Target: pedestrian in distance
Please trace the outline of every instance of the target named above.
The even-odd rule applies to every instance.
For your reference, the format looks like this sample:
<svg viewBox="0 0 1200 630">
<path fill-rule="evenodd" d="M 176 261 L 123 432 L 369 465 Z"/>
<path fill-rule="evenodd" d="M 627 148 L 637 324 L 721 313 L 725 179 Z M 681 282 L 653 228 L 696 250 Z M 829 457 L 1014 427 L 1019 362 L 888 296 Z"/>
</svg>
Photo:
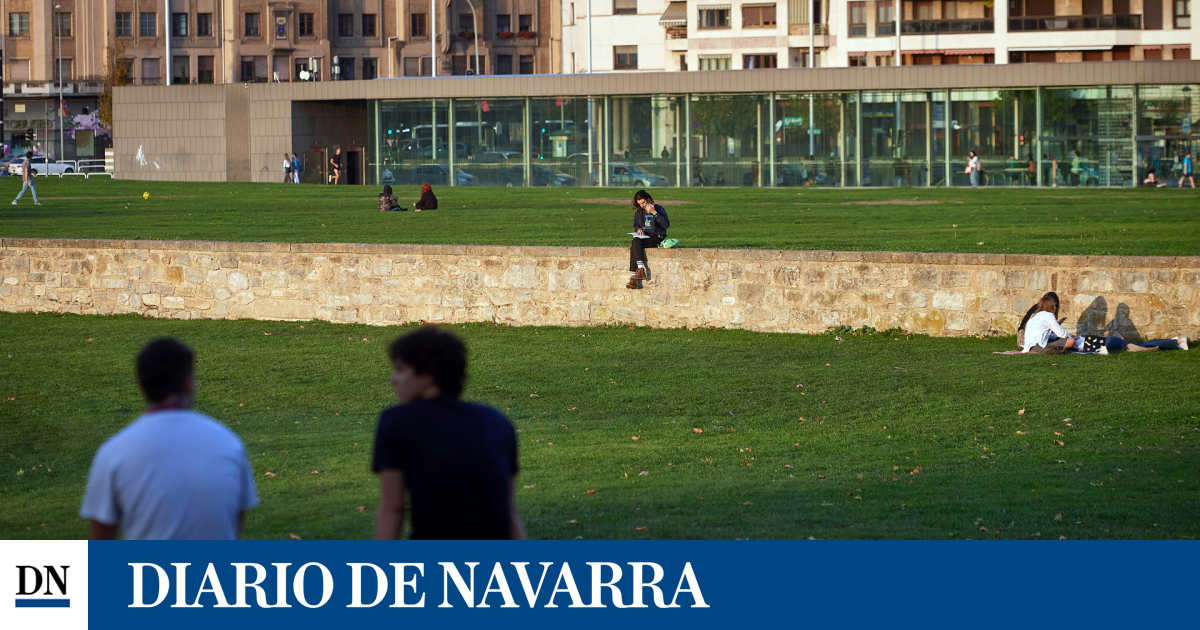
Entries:
<svg viewBox="0 0 1200 630">
<path fill-rule="evenodd" d="M 421 195 L 419 201 L 412 204 L 416 212 L 427 210 L 438 209 L 437 199 L 433 192 L 430 184 L 424 183 L 421 189 Z"/>
<path fill-rule="evenodd" d="M 342 164 L 342 158 L 341 149 L 337 148 L 334 155 L 330 160 L 330 163 L 333 168 L 332 184 L 336 185 L 340 184 L 340 179 Z"/>
<path fill-rule="evenodd" d="M 297 154 L 293 153 L 291 157 L 291 162 L 293 177 L 293 182 L 297 184 L 301 183 L 300 173 L 302 170 L 302 164 Z"/>
<path fill-rule="evenodd" d="M 27 189 L 31 191 L 35 205 L 42 205 L 38 199 L 36 188 L 31 170 L 31 162 L 33 155 L 33 151 L 27 151 L 25 157 L 20 166 L 22 177 L 23 185 L 21 190 L 12 202 L 12 205 L 17 205 L 19 201 L 25 193 Z"/>
<path fill-rule="evenodd" d="M 630 249 L 630 260 L 629 269 L 632 274 L 625 288 L 634 289 L 639 288 L 639 281 L 647 278 L 647 263 L 646 248 L 656 248 L 666 237 L 670 223 L 665 209 L 660 205 L 655 204 L 650 194 L 643 189 L 635 193 L 632 204 L 635 211 L 634 220 L 634 231 Z"/>
<path fill-rule="evenodd" d="M 1194 164 L 1191 152 L 1187 151 L 1182 161 L 1182 170 L 1183 174 L 1180 180 L 1179 187 L 1182 188 L 1185 181 L 1189 183 L 1191 188 L 1195 189 L 1194 178 Z"/>
<path fill-rule="evenodd" d="M 979 158 L 976 151 L 973 150 L 969 152 L 969 160 L 967 165 L 966 172 L 970 178 L 971 188 L 978 188 L 979 163 Z"/>
<path fill-rule="evenodd" d="M 427 325 L 396 340 L 389 349 L 393 370 L 390 380 L 399 404 L 383 411 L 377 424 L 372 469 L 379 477 L 380 497 L 374 532 L 376 540 L 400 539 L 405 513 L 411 509 L 411 539 L 493 540 L 525 538 L 525 530 L 515 506 L 515 489 L 518 467 L 516 432 L 508 418 L 494 408 L 460 400 L 467 375 L 467 348 L 455 335 Z"/>
<path fill-rule="evenodd" d="M 90 539 L 116 539 L 119 534 L 130 540 L 234 540 L 240 536 L 245 511 L 258 505 L 253 475 L 241 441 L 233 431 L 214 419 L 194 410 L 197 388 L 193 351 L 175 338 L 162 338 L 149 342 L 136 357 L 137 382 L 148 404 L 145 413 L 100 446 L 92 463 L 79 515 L 89 520 Z"/>
<path fill-rule="evenodd" d="M 291 156 L 287 153 L 283 153 L 283 163 L 282 167 L 283 173 L 283 183 L 293 183 L 294 179 L 294 176 Z"/>
</svg>

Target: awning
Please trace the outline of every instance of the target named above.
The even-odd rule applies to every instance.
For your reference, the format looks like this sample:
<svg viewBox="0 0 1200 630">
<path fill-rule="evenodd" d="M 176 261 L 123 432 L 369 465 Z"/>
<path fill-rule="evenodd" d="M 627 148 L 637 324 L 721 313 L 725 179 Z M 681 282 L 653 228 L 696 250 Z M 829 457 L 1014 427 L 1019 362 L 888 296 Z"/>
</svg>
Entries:
<svg viewBox="0 0 1200 630">
<path fill-rule="evenodd" d="M 670 2 L 659 20 L 659 24 L 664 27 L 675 26 L 687 26 L 687 2 Z"/>
<path fill-rule="evenodd" d="M 709 5 L 702 5 L 698 6 L 698 10 L 704 11 L 705 10 L 731 10 L 731 4 L 711 4 Z"/>
<path fill-rule="evenodd" d="M 1152 45 L 1154 46 L 1142 46 L 1143 51 L 1148 51 L 1161 50 L 1163 46 L 1156 45 Z"/>
<path fill-rule="evenodd" d="M 1174 50 L 1179 50 L 1190 49 L 1191 47 L 1192 46 L 1186 44 L 1184 45 L 1173 45 L 1172 48 Z"/>
<path fill-rule="evenodd" d="M 1097 51 L 1110 50 L 1114 47 L 1110 45 L 1103 45 L 1099 46 L 1059 46 L 1027 47 L 1012 47 L 1008 49 L 1011 52 L 1048 52 L 1071 51 Z"/>
<path fill-rule="evenodd" d="M 849 52 L 847 57 L 864 57 L 866 56 L 866 52 Z"/>
<path fill-rule="evenodd" d="M 701 54 L 697 56 L 700 59 L 731 59 L 732 55 L 730 54 Z"/>
<path fill-rule="evenodd" d="M 971 56 L 976 55 L 985 55 L 994 54 L 994 49 L 957 49 L 955 50 L 946 50 L 941 54 L 948 55 Z"/>
</svg>

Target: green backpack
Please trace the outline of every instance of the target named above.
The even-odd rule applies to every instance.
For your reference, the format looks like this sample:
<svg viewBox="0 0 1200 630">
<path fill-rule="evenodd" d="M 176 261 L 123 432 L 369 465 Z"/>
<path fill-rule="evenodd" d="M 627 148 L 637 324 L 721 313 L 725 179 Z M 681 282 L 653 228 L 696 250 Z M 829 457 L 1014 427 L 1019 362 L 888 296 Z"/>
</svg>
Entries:
<svg viewBox="0 0 1200 630">
<path fill-rule="evenodd" d="M 679 248 L 679 243 L 678 239 L 672 238 L 668 238 L 659 243 L 659 248 Z"/>
</svg>

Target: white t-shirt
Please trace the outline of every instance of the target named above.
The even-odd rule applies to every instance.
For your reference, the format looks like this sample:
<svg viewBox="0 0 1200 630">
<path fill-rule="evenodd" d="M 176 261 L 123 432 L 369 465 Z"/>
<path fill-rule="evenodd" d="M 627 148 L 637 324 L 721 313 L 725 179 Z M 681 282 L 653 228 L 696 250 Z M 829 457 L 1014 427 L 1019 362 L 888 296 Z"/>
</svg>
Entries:
<svg viewBox="0 0 1200 630">
<path fill-rule="evenodd" d="M 143 415 L 103 444 L 97 452 L 90 471 L 87 488 L 80 511 L 81 516 L 108 525 L 118 525 L 125 538 L 133 540 L 233 540 L 238 537 L 238 514 L 258 504 L 253 476 L 242 443 L 235 433 L 212 418 L 191 410 L 172 410 Z"/>
<path fill-rule="evenodd" d="M 1023 351 L 1028 352 L 1033 346 L 1047 346 L 1049 336 L 1052 332 L 1060 338 L 1066 338 L 1066 334 L 1052 312 L 1048 311 L 1040 311 L 1030 318 L 1026 324 Z"/>
<path fill-rule="evenodd" d="M 978 156 L 974 156 L 969 159 L 967 172 L 972 172 L 978 170 L 979 166 L 979 160 Z"/>
</svg>

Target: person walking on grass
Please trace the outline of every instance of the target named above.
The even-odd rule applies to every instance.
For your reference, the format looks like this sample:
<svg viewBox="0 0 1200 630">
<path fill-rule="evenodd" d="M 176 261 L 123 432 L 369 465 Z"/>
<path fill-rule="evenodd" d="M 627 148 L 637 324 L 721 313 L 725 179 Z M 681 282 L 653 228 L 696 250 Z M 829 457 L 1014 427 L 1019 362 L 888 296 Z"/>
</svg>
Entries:
<svg viewBox="0 0 1200 630">
<path fill-rule="evenodd" d="M 335 152 L 334 156 L 330 159 L 330 163 L 333 168 L 332 184 L 336 185 L 340 184 L 340 179 L 342 164 L 342 152 L 339 147 Z"/>
<path fill-rule="evenodd" d="M 20 166 L 22 177 L 23 185 L 21 190 L 12 202 L 12 205 L 17 205 L 19 201 L 25 193 L 27 189 L 31 191 L 35 205 L 42 205 L 38 199 L 36 188 L 31 170 L 31 162 L 33 155 L 33 151 L 27 151 L 25 157 Z"/>
<path fill-rule="evenodd" d="M 1180 180 L 1179 187 L 1183 188 L 1185 181 L 1189 183 L 1191 188 L 1195 189 L 1194 180 L 1194 164 L 1191 153 L 1189 150 L 1183 158 L 1182 165 L 1183 174 Z"/>
<path fill-rule="evenodd" d="M 101 445 L 91 465 L 80 515 L 89 520 L 90 539 L 114 539 L 121 534 L 128 540 L 236 540 L 240 535 L 245 511 L 258 505 L 253 475 L 241 441 L 233 431 L 214 419 L 193 410 L 197 393 L 194 352 L 175 338 L 162 338 L 149 342 L 136 357 L 136 370 L 139 387 L 147 400 L 146 413 Z"/>
<path fill-rule="evenodd" d="M 301 162 L 297 154 L 293 153 L 291 156 L 291 163 L 293 178 L 293 182 L 297 184 L 301 183 L 300 173 L 302 169 Z"/>
<path fill-rule="evenodd" d="M 973 150 L 969 152 L 969 159 L 966 170 L 969 175 L 972 188 L 977 188 L 978 186 L 979 167 L 980 163 L 978 155 L 976 151 Z"/>
<path fill-rule="evenodd" d="M 283 153 L 283 163 L 282 167 L 283 173 L 283 183 L 292 183 L 294 179 L 293 175 L 291 156 L 287 153 Z"/>
<path fill-rule="evenodd" d="M 665 209 L 660 205 L 655 204 L 650 194 L 643 189 L 636 192 L 632 204 L 635 211 L 634 222 L 635 234 L 632 239 L 630 250 L 630 263 L 629 268 L 632 274 L 625 288 L 634 289 L 639 288 L 638 282 L 647 278 L 646 262 L 647 264 L 646 248 L 657 247 L 666 237 L 670 223 Z"/>
<path fill-rule="evenodd" d="M 467 349 L 459 338 L 432 326 L 425 326 L 394 341 L 389 352 L 393 368 L 390 380 L 399 404 L 383 411 L 377 424 L 372 469 L 379 477 L 380 498 L 374 531 L 376 540 L 393 540 L 401 537 L 406 508 L 405 493 L 409 494 L 411 505 L 411 539 L 525 539 L 525 530 L 515 506 L 515 483 L 519 471 L 515 430 L 510 421 L 497 409 L 460 400 L 466 378 Z"/>
</svg>

